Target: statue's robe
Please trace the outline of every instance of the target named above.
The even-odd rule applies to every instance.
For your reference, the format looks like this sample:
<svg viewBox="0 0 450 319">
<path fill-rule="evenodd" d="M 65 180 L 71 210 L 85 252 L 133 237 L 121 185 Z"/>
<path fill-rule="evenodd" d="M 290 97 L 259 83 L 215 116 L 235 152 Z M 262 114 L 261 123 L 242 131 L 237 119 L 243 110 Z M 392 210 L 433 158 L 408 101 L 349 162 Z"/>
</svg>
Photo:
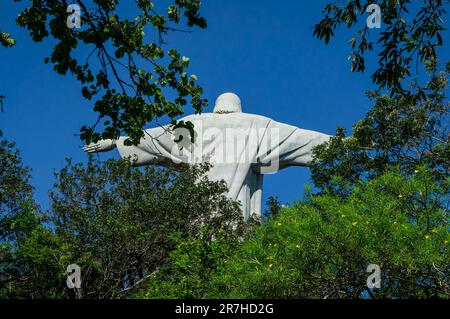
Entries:
<svg viewBox="0 0 450 319">
<path fill-rule="evenodd" d="M 175 166 L 179 163 L 197 163 L 208 161 L 213 165 L 208 174 L 210 180 L 224 180 L 229 188 L 228 197 L 234 200 L 240 201 L 245 220 L 252 214 L 261 215 L 261 209 L 263 174 L 272 173 L 290 166 L 307 166 L 312 159 L 312 151 L 314 147 L 329 140 L 331 136 L 317 132 L 303 129 L 277 122 L 262 116 L 244 113 L 204 113 L 200 115 L 193 115 L 180 119 L 185 122 L 189 121 L 194 124 L 195 136 L 195 144 L 191 145 L 186 144 L 186 134 L 182 134 L 184 141 L 177 143 L 180 129 L 171 132 L 170 126 L 152 128 L 145 131 L 145 135 L 137 146 L 127 146 L 123 144 L 127 137 L 121 137 L 117 142 L 117 147 L 122 158 L 132 158 L 137 165 L 157 164 L 167 166 Z"/>
</svg>

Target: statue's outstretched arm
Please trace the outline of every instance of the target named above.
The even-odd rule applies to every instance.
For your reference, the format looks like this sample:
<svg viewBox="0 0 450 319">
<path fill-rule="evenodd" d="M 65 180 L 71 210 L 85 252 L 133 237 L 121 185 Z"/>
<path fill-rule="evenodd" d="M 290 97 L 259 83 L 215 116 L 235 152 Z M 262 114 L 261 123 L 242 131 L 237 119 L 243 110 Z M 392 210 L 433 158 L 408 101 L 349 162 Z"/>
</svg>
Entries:
<svg viewBox="0 0 450 319">
<path fill-rule="evenodd" d="M 329 135 L 314 131 L 302 129 L 282 123 L 271 121 L 266 129 L 266 133 L 261 141 L 258 153 L 258 163 L 256 168 L 263 173 L 271 173 L 290 166 L 307 166 L 313 159 L 312 155 L 314 147 L 330 140 L 331 136 Z"/>
<path fill-rule="evenodd" d="M 99 140 L 98 142 L 91 143 L 88 145 L 83 146 L 83 151 L 87 153 L 107 152 L 116 148 L 116 141 L 111 139 L 107 139 L 103 140 Z"/>
</svg>

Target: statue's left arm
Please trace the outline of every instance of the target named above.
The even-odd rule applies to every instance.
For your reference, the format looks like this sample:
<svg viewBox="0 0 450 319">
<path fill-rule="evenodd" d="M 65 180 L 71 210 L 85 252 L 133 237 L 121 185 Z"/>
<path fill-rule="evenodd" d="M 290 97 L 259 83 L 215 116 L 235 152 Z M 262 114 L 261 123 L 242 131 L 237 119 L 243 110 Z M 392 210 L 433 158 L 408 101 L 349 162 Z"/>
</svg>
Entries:
<svg viewBox="0 0 450 319">
<path fill-rule="evenodd" d="M 267 126 L 264 136 L 260 140 L 257 158 L 257 165 L 254 167 L 262 173 L 271 173 L 290 166 L 307 166 L 313 159 L 312 153 L 314 148 L 319 145 L 330 140 L 331 136 L 326 134 L 314 131 L 302 129 L 282 123 L 274 121 L 270 121 Z"/>
</svg>

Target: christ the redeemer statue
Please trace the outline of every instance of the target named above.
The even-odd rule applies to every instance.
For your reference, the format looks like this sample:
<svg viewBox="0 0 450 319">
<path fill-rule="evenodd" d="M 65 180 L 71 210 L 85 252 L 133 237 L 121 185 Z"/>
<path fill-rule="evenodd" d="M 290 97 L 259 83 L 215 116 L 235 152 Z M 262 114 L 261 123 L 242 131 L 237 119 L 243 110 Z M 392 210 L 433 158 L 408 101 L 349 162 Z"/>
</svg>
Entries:
<svg viewBox="0 0 450 319">
<path fill-rule="evenodd" d="M 205 113 L 185 117 L 179 120 L 186 122 L 191 121 L 194 125 L 194 144 L 190 143 L 190 132 L 185 128 L 174 129 L 170 126 L 157 127 L 145 130 L 145 135 L 137 146 L 127 146 L 123 144 L 127 137 L 121 137 L 117 140 L 104 140 L 84 146 L 84 151 L 89 153 L 110 151 L 116 147 L 122 158 L 130 158 L 135 161 L 135 165 L 143 165 L 156 164 L 166 166 L 176 166 L 182 163 L 193 164 L 208 161 L 213 165 L 208 173 L 209 180 L 224 180 L 228 187 L 228 197 L 241 203 L 244 219 L 248 219 L 251 214 L 261 215 L 263 175 L 267 173 L 272 173 L 290 166 L 307 166 L 312 159 L 312 151 L 314 147 L 329 140 L 331 136 L 317 132 L 298 128 L 293 126 L 277 122 L 267 117 L 241 112 L 241 102 L 238 96 L 232 93 L 224 93 L 217 98 L 213 113 Z"/>
</svg>

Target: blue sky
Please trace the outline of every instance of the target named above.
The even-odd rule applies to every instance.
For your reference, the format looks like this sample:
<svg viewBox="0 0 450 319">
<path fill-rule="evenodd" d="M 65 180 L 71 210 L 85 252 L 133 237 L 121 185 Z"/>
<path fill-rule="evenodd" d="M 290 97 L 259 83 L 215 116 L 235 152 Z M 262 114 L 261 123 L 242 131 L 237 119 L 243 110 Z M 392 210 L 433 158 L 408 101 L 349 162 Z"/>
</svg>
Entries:
<svg viewBox="0 0 450 319">
<path fill-rule="evenodd" d="M 245 112 L 264 115 L 285 123 L 330 134 L 334 133 L 337 125 L 348 129 L 369 110 L 371 104 L 365 95 L 365 91 L 373 88 L 370 79 L 370 71 L 363 74 L 351 73 L 347 57 L 350 49 L 347 42 L 351 35 L 345 30 L 339 31 L 329 46 L 312 37 L 312 26 L 321 18 L 321 10 L 326 1 L 297 1 L 217 0 L 203 2 L 202 13 L 208 22 L 208 28 L 189 34 L 178 34 L 169 37 L 167 48 L 175 47 L 191 59 L 190 71 L 198 76 L 210 105 L 205 111 L 212 111 L 215 98 L 221 93 L 230 91 L 239 94 Z M 66 156 L 78 161 L 84 161 L 88 158 L 81 150 L 82 143 L 76 135 L 82 125 L 93 123 L 96 117 L 92 110 L 92 102 L 82 98 L 79 84 L 73 76 L 60 76 L 42 61 L 51 51 L 53 42 L 33 43 L 25 30 L 16 26 L 14 20 L 23 5 L 7 1 L 0 1 L 0 29 L 10 32 L 19 41 L 13 49 L 0 49 L 0 92 L 6 95 L 5 112 L 0 115 L 0 127 L 6 138 L 16 142 L 26 165 L 32 168 L 36 199 L 44 208 L 48 207 L 48 191 L 54 183 L 53 172 L 63 167 Z M 305 184 L 311 183 L 309 169 L 294 167 L 265 177 L 263 200 L 272 195 L 277 196 L 284 202 L 291 202 L 301 198 Z M 450 55 L 448 46 L 441 52 L 448 59 Z M 118 158 L 117 151 L 101 156 Z"/>
</svg>

